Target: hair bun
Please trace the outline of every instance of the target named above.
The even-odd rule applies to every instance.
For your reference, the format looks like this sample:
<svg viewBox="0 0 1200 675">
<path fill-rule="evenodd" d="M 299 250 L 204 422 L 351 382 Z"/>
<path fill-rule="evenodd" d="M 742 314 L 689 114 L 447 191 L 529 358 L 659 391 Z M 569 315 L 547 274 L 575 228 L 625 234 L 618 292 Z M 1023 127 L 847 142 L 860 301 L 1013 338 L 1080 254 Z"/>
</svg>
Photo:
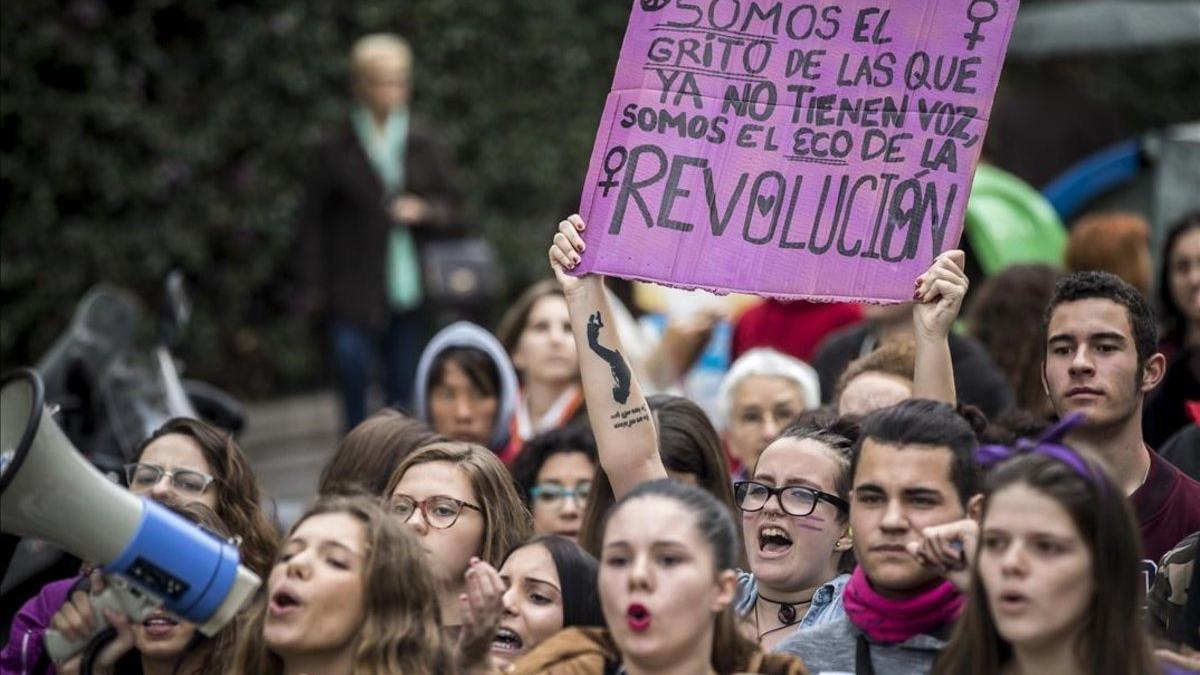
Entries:
<svg viewBox="0 0 1200 675">
<path fill-rule="evenodd" d="M 967 421 L 973 432 L 977 437 L 983 435 L 989 426 L 989 421 L 985 413 L 976 406 L 968 404 L 957 404 L 956 411 L 963 419 Z"/>
</svg>

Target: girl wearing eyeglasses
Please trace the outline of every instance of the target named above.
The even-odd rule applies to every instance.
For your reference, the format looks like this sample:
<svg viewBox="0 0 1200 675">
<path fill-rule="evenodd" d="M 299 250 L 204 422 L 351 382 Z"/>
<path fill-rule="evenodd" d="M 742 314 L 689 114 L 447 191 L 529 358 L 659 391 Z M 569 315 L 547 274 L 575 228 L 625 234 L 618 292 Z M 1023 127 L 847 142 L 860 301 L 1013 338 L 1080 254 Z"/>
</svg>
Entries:
<svg viewBox="0 0 1200 675">
<path fill-rule="evenodd" d="M 131 492 L 176 507 L 196 503 L 212 508 L 231 533 L 241 540 L 240 552 L 243 563 L 263 579 L 270 570 L 279 539 L 277 530 L 262 511 L 259 485 L 243 452 L 228 434 L 201 421 L 176 417 L 168 421 L 143 442 L 135 454 L 136 460 L 125 467 L 125 478 Z M 42 638 L 51 616 L 62 606 L 82 577 L 74 577 L 48 584 L 16 614 L 12 623 L 8 643 L 0 653 L 0 671 L 17 673 L 54 672 L 42 652 Z"/>
<path fill-rule="evenodd" d="M 513 476 L 532 515 L 536 534 L 557 534 L 577 542 L 597 465 L 597 455 L 594 438 L 586 425 L 571 425 L 540 434 L 527 442 L 511 468 Z"/>
<path fill-rule="evenodd" d="M 228 434 L 204 422 L 185 418 L 177 418 L 169 421 L 153 433 L 138 450 L 136 462 L 125 466 L 125 475 L 130 491 L 164 503 L 201 503 L 213 509 L 234 535 L 240 537 L 243 562 L 262 578 L 269 572 L 279 540 L 278 531 L 262 511 L 259 485 L 245 455 Z"/>
<path fill-rule="evenodd" d="M 496 572 L 505 554 L 530 535 L 530 518 L 515 489 L 510 474 L 493 452 L 481 446 L 462 442 L 441 442 L 422 447 L 406 458 L 391 476 L 385 494 L 392 512 L 416 534 L 437 580 L 442 619 L 449 632 L 457 635 L 463 626 L 472 628 L 459 637 L 460 650 L 478 651 L 480 659 L 486 654 L 499 613 L 503 587 Z M 491 623 L 478 621 L 473 613 L 485 610 L 493 614 Z M 467 661 L 477 656 L 472 652 Z"/>
<path fill-rule="evenodd" d="M 740 572 L 737 611 L 764 649 L 769 651 L 798 629 L 830 621 L 843 613 L 841 595 L 850 575 L 838 573 L 852 567 L 848 496 L 850 485 L 849 450 L 858 434 L 856 426 L 842 421 L 823 425 L 802 422 L 784 430 L 760 455 L 749 480 L 734 484 L 735 499 L 742 512 L 743 537 L 751 572 Z"/>
</svg>

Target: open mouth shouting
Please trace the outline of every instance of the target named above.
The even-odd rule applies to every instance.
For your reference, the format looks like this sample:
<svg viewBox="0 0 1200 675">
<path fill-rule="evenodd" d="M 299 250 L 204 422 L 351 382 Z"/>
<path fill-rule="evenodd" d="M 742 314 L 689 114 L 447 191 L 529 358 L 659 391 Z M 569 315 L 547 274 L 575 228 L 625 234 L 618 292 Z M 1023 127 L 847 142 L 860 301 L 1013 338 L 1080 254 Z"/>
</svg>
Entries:
<svg viewBox="0 0 1200 675">
<path fill-rule="evenodd" d="M 498 629 L 491 646 L 491 650 L 496 653 L 514 655 L 522 651 L 524 647 L 524 642 L 520 635 L 514 631 L 506 627 L 502 627 Z"/>
<path fill-rule="evenodd" d="M 765 525 L 759 529 L 759 553 L 765 557 L 781 557 L 787 554 L 792 548 L 793 540 L 783 528 L 773 525 Z"/>
<path fill-rule="evenodd" d="M 271 595 L 269 603 L 269 615 L 274 618 L 287 616 L 293 614 L 301 608 L 303 603 L 295 592 L 285 586 L 277 590 Z"/>
</svg>

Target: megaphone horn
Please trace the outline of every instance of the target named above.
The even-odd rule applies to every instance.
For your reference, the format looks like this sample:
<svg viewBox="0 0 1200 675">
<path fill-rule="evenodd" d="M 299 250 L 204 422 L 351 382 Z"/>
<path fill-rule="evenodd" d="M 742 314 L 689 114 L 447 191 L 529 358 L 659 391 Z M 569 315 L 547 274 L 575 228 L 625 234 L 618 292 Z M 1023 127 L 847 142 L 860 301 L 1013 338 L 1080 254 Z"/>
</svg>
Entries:
<svg viewBox="0 0 1200 675">
<path fill-rule="evenodd" d="M 260 579 L 240 563 L 237 547 L 202 530 L 157 502 L 138 497 L 107 479 L 76 450 L 45 408 L 42 379 L 34 370 L 20 369 L 0 378 L 0 532 L 44 539 L 80 558 L 101 563 L 105 572 L 119 574 L 162 601 L 169 612 L 199 625 L 201 632 L 211 636 L 230 620 L 260 584 Z"/>
</svg>

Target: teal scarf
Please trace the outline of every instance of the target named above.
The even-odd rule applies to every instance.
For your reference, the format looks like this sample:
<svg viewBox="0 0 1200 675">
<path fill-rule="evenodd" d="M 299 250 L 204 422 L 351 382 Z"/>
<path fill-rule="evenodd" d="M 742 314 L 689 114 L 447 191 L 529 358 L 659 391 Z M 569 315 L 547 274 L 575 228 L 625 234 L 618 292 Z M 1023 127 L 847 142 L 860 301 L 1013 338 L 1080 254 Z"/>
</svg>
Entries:
<svg viewBox="0 0 1200 675">
<path fill-rule="evenodd" d="M 390 115 L 381 133 L 375 125 L 371 112 L 360 105 L 352 113 L 352 124 L 371 165 L 380 179 L 388 202 L 403 193 L 405 179 L 404 168 L 408 137 L 409 119 L 407 108 L 399 108 Z M 386 279 L 389 302 L 393 310 L 402 311 L 413 309 L 421 303 L 422 295 L 419 260 L 414 239 L 407 227 L 392 227 L 389 239 L 386 267 Z"/>
</svg>

